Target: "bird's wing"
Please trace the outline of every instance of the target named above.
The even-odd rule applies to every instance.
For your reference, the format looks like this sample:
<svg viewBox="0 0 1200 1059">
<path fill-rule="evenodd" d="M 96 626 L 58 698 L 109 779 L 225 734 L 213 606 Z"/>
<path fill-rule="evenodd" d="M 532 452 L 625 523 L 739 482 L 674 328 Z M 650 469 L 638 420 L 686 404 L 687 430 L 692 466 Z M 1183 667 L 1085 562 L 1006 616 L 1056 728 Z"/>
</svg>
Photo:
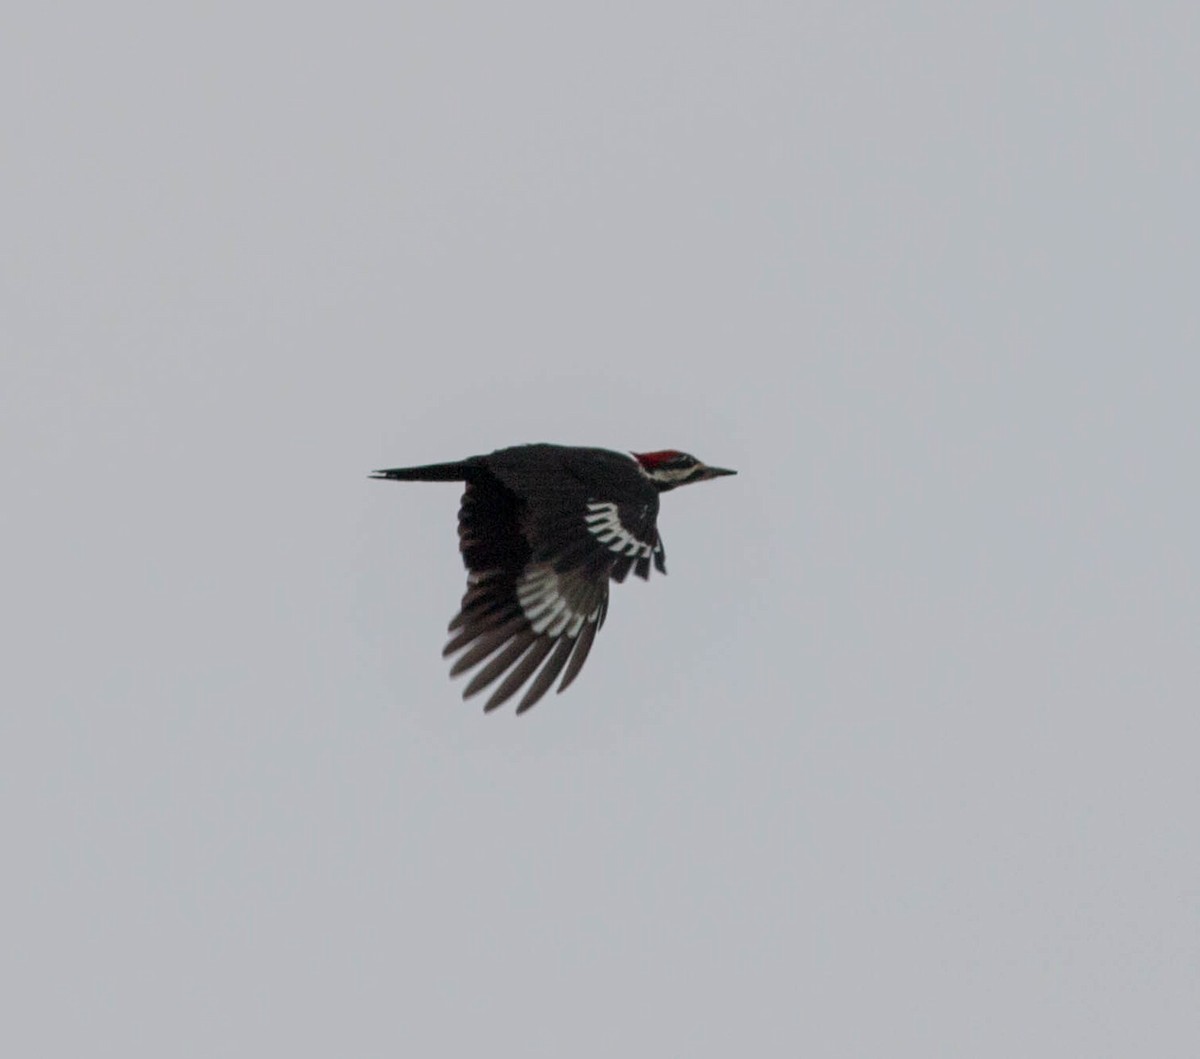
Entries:
<svg viewBox="0 0 1200 1059">
<path fill-rule="evenodd" d="M 553 446 L 524 446 L 498 452 L 487 458 L 488 470 L 496 479 L 524 502 L 521 526 L 535 561 L 548 562 L 560 573 L 582 569 L 595 578 L 606 574 L 621 583 L 632 569 L 639 577 L 648 578 L 652 564 L 665 574 L 665 556 L 656 526 L 659 505 L 657 492 L 644 482 L 632 459 L 604 450 L 571 450 Z M 581 451 L 589 452 L 589 473 L 583 473 L 574 456 Z"/>
<path fill-rule="evenodd" d="M 451 637 L 443 652 L 448 656 L 463 651 L 451 669 L 452 676 L 482 665 L 463 691 L 467 698 L 504 677 L 485 705 L 490 710 L 502 704 L 533 678 L 518 706 L 519 713 L 533 706 L 561 674 L 560 693 L 574 680 L 587 657 L 608 605 L 608 563 L 579 563 L 562 570 L 545 553 L 548 542 L 531 529 L 526 503 L 489 473 L 472 477 L 465 489 L 459 515 L 460 547 L 469 572 L 467 588 L 459 612 L 449 625 Z"/>
<path fill-rule="evenodd" d="M 592 499 L 586 502 L 584 521 L 590 544 L 599 546 L 611 556 L 610 577 L 617 582 L 622 582 L 632 569 L 641 578 L 648 579 L 652 562 L 661 573 L 665 574 L 665 551 L 656 527 L 657 503 L 618 503 L 611 501 Z"/>
<path fill-rule="evenodd" d="M 576 495 L 557 494 L 552 497 L 540 497 L 526 509 L 523 530 L 530 543 L 534 560 L 550 563 L 559 572 L 583 570 L 590 576 L 622 582 L 631 570 L 644 579 L 648 578 L 652 562 L 665 574 L 664 552 L 655 525 L 658 507 L 656 495 L 649 500 L 618 502 L 580 492 Z"/>
</svg>

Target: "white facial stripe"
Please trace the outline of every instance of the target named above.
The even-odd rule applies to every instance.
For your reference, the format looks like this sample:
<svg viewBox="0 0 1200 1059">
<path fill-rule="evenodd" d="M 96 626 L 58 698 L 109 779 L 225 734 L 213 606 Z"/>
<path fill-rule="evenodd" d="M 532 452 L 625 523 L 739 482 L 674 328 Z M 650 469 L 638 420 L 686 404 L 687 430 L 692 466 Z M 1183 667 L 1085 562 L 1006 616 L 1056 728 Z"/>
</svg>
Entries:
<svg viewBox="0 0 1200 1059">
<path fill-rule="evenodd" d="M 658 481 L 667 482 L 676 482 L 690 477 L 697 469 L 695 465 L 687 467 L 679 468 L 659 468 L 652 471 L 650 476 Z"/>
<path fill-rule="evenodd" d="M 653 546 L 640 540 L 626 529 L 620 521 L 617 505 L 611 502 L 588 502 L 588 513 L 585 517 L 588 530 L 611 551 L 631 557 L 639 556 L 648 557 L 652 554 Z"/>
</svg>

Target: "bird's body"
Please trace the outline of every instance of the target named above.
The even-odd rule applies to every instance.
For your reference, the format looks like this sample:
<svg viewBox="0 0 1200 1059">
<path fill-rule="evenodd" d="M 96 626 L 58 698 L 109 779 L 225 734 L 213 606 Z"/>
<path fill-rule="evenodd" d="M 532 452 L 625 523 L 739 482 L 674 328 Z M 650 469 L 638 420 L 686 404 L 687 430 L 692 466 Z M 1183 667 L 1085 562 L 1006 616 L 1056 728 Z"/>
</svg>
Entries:
<svg viewBox="0 0 1200 1059">
<path fill-rule="evenodd" d="M 665 575 L 665 553 L 656 526 L 660 493 L 687 483 L 736 472 L 704 466 L 693 457 L 672 450 L 632 455 L 601 449 L 538 444 L 513 447 L 458 462 L 375 472 L 375 477 L 396 480 L 466 482 L 459 513 L 460 548 L 468 573 L 468 585 L 458 614 L 450 623 L 445 655 L 463 651 L 452 667 L 452 676 L 483 664 L 463 691 L 466 698 L 504 677 L 485 708 L 498 707 L 533 677 L 518 707 L 519 713 L 537 703 L 561 673 L 560 693 L 573 681 L 585 661 L 607 610 L 609 580 L 622 582 L 631 571 L 647 580 L 652 565 Z"/>
</svg>

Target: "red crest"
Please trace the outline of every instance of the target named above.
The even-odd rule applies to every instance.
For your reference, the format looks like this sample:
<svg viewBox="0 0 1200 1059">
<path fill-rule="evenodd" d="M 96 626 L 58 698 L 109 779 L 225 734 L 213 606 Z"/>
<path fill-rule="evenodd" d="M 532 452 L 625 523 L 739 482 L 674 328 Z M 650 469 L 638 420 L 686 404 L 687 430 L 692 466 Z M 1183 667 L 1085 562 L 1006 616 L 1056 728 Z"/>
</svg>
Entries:
<svg viewBox="0 0 1200 1059">
<path fill-rule="evenodd" d="M 633 453 L 635 457 L 642 466 L 648 468 L 653 468 L 678 457 L 683 454 L 675 450 L 661 450 L 659 451 L 644 453 Z"/>
</svg>

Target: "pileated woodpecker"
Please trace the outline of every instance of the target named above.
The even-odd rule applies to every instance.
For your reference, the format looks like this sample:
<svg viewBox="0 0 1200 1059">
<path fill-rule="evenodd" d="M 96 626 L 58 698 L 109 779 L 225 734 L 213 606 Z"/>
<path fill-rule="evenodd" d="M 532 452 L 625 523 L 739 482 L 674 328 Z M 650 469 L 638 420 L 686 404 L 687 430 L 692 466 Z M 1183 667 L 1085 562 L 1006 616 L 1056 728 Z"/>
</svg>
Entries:
<svg viewBox="0 0 1200 1059">
<path fill-rule="evenodd" d="M 460 610 L 449 624 L 450 639 L 443 652 L 445 657 L 464 650 L 451 669 L 453 676 L 486 662 L 465 687 L 464 699 L 505 677 L 486 703 L 485 711 L 500 706 L 533 677 L 517 709 L 518 714 L 535 705 L 562 672 L 560 693 L 574 680 L 586 659 L 607 611 L 609 579 L 621 583 L 631 571 L 647 580 L 652 564 L 665 575 L 665 551 L 656 527 L 660 493 L 687 484 L 737 472 L 705 465 L 692 456 L 673 450 L 628 455 L 603 449 L 536 444 L 507 448 L 459 462 L 376 471 L 371 477 L 390 480 L 466 482 L 459 513 L 460 548 L 469 577 Z"/>
</svg>

